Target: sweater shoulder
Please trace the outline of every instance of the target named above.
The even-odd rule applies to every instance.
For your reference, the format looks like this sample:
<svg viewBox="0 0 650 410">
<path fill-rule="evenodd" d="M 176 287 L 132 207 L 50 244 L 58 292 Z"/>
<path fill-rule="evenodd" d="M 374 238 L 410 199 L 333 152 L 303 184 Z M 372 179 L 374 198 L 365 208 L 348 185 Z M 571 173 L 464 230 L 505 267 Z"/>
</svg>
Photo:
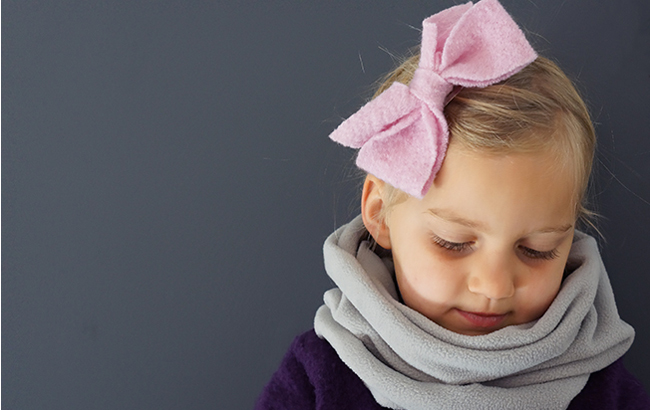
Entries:
<svg viewBox="0 0 650 410">
<path fill-rule="evenodd" d="M 295 338 L 278 369 L 262 393 L 256 405 L 256 410 L 269 409 L 308 409 L 327 410 L 332 409 L 379 410 L 384 408 L 378 405 L 367 388 L 354 372 L 343 363 L 335 351 L 327 341 L 318 337 L 313 329 Z"/>
<path fill-rule="evenodd" d="M 609 366 L 597 372 L 591 374 L 587 383 L 581 392 L 574 398 L 569 407 L 569 410 L 596 409 L 611 409 L 650 410 L 650 398 L 642 385 L 624 366 L 622 357 Z"/>
</svg>

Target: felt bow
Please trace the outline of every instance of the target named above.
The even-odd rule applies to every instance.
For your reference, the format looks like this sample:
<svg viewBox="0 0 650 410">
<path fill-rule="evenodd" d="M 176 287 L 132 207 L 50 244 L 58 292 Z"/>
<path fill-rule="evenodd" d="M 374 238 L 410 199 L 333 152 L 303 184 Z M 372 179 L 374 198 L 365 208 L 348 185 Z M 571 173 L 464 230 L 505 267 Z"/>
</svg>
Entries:
<svg viewBox="0 0 650 410">
<path fill-rule="evenodd" d="M 422 198 L 429 189 L 443 161 L 449 138 L 448 127 L 443 111 L 447 97 L 455 86 L 470 87 L 485 87 L 508 78 L 538 57 L 517 25 L 497 0 L 482 0 L 474 5 L 470 3 L 449 8 L 424 20 L 423 24 L 420 63 L 409 86 L 396 82 L 342 123 L 329 137 L 342 145 L 360 149 L 356 160 L 359 167 L 412 196 Z"/>
</svg>

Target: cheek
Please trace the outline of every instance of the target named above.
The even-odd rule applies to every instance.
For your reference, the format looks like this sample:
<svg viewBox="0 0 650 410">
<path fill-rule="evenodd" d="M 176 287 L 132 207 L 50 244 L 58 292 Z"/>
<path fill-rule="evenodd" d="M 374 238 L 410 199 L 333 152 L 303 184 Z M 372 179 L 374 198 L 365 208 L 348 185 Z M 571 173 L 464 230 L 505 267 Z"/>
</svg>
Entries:
<svg viewBox="0 0 650 410">
<path fill-rule="evenodd" d="M 460 292 L 462 285 L 461 274 L 459 274 L 459 267 L 452 262 L 442 260 L 429 252 L 413 252 L 408 254 L 394 255 L 395 261 L 396 276 L 399 289 L 405 304 L 428 317 L 435 310 L 447 306 L 453 301 Z"/>
<path fill-rule="evenodd" d="M 520 312 L 523 316 L 521 322 L 526 322 L 538 319 L 544 314 L 557 295 L 561 286 L 563 271 L 563 266 L 559 266 L 544 272 L 531 272 L 531 278 L 522 289 L 520 296 L 522 303 L 520 307 Z"/>
</svg>

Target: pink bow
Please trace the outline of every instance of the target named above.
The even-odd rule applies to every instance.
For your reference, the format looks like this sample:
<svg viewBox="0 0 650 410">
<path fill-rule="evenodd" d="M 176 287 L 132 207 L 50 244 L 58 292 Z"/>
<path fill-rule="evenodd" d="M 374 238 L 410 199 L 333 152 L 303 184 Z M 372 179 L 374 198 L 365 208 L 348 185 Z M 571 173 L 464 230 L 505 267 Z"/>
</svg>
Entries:
<svg viewBox="0 0 650 410">
<path fill-rule="evenodd" d="M 395 82 L 389 88 L 342 123 L 329 137 L 342 145 L 360 149 L 356 165 L 368 172 L 411 195 L 420 198 L 426 194 L 442 164 L 449 138 L 447 123 L 443 113 L 446 98 L 455 86 L 470 87 L 485 87 L 508 78 L 533 61 L 537 56 L 521 31 L 497 0 L 482 0 L 475 4 L 469 3 L 449 8 L 424 20 L 423 25 L 420 63 L 409 86 Z"/>
</svg>

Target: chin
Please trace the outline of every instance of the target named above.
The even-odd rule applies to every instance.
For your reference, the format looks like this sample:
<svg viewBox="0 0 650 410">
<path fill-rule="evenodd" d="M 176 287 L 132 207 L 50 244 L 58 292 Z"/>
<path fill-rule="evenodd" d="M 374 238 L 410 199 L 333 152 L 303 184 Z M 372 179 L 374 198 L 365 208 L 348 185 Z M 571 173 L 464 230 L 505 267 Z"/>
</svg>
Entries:
<svg viewBox="0 0 650 410">
<path fill-rule="evenodd" d="M 481 336 L 489 334 L 493 332 L 502 329 L 500 328 L 496 329 L 488 330 L 452 330 L 453 332 L 467 336 Z"/>
</svg>

